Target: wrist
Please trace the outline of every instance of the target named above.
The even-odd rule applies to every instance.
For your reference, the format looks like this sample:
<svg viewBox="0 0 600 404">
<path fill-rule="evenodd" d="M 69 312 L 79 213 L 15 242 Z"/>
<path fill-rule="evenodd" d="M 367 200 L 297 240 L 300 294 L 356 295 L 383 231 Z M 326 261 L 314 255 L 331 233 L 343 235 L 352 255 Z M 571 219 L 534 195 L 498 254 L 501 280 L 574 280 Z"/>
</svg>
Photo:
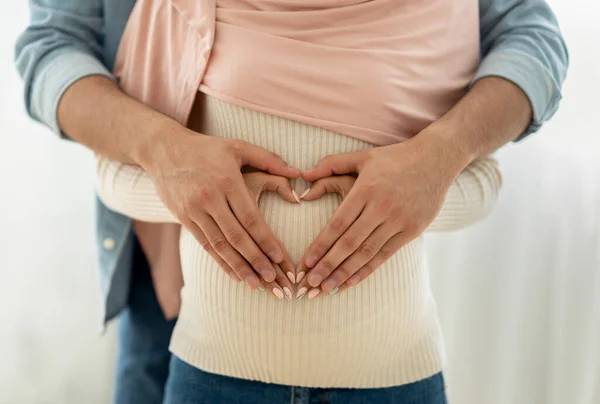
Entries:
<svg viewBox="0 0 600 404">
<path fill-rule="evenodd" d="M 489 155 L 507 143 L 518 137 L 531 122 L 531 106 L 527 97 L 516 85 L 502 78 L 488 77 L 479 80 L 463 98 L 449 111 L 442 117 L 430 125 L 427 129 L 434 133 L 455 152 L 469 163 L 476 158 Z"/>
<path fill-rule="evenodd" d="M 474 160 L 476 156 L 473 149 L 469 146 L 469 142 L 465 142 L 456 126 L 448 124 L 442 121 L 438 121 L 433 123 L 422 131 L 411 140 L 427 151 L 427 155 L 433 156 L 440 161 L 440 169 L 445 171 L 452 175 L 457 175 Z"/>
<path fill-rule="evenodd" d="M 147 172 L 152 172 L 154 167 L 158 162 L 163 161 L 165 156 L 170 154 L 169 149 L 176 143 L 178 139 L 187 134 L 187 129 L 173 120 L 167 118 L 159 117 L 157 119 L 146 121 L 145 128 L 142 132 L 132 151 L 132 159 Z"/>
</svg>

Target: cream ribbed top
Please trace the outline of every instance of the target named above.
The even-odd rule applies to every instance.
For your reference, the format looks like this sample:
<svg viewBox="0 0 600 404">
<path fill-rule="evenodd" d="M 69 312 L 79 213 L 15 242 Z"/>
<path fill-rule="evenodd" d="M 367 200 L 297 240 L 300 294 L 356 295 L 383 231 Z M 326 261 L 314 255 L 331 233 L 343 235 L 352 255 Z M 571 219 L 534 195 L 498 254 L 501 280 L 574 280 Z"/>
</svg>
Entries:
<svg viewBox="0 0 600 404">
<path fill-rule="evenodd" d="M 430 286 L 422 236 L 400 250 L 366 280 L 355 287 L 332 296 L 328 295 L 312 300 L 280 300 L 265 292 L 251 291 L 242 283 L 235 283 L 222 271 L 188 231 L 182 229 L 180 243 L 183 276 L 182 305 L 171 343 L 172 352 L 188 363 L 205 371 L 240 378 L 295 386 L 370 388 L 405 384 L 431 376 L 441 370 L 444 353 L 442 335 Z M 207 96 L 203 133 L 220 137 L 245 140 L 281 155 L 289 164 L 305 171 L 326 155 L 360 150 L 371 146 L 365 142 L 311 126 L 235 106 Z M 151 179 L 138 168 L 101 158 L 98 164 L 98 192 L 107 206 L 135 219 L 152 222 L 177 222 L 157 196 Z M 338 195 L 328 194 L 316 201 L 291 204 L 273 193 L 265 193 L 258 204 L 267 222 L 289 252 L 293 261 L 297 262 L 342 201 Z M 496 200 L 501 181 L 495 160 L 489 158 L 475 161 L 460 175 L 451 188 L 441 213 L 429 230 L 454 230 L 476 222 L 486 215 Z M 310 185 L 299 178 L 292 183 L 299 194 Z"/>
</svg>

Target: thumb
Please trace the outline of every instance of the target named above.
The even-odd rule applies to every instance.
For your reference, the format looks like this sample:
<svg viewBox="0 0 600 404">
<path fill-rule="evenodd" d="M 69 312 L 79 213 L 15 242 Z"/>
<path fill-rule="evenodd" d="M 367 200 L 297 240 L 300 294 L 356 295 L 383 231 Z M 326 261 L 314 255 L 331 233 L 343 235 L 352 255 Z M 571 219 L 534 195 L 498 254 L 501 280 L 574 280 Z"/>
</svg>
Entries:
<svg viewBox="0 0 600 404">
<path fill-rule="evenodd" d="M 244 174 L 244 178 L 247 187 L 257 203 L 262 193 L 267 191 L 276 192 L 285 200 L 292 203 L 299 203 L 299 199 L 295 193 L 288 179 L 284 177 L 272 175 L 267 173 L 259 172 Z"/>
<path fill-rule="evenodd" d="M 233 154 L 241 166 L 250 166 L 262 171 L 289 178 L 297 178 L 300 174 L 300 169 L 289 167 L 285 161 L 279 156 L 262 148 L 240 140 L 235 140 L 230 142 L 230 146 Z"/>
<path fill-rule="evenodd" d="M 263 191 L 269 191 L 278 193 L 283 199 L 289 202 L 294 203 L 299 203 L 300 201 L 296 193 L 293 189 L 288 179 L 284 177 L 277 176 L 271 175 L 267 175 L 268 177 L 264 183 L 263 187 Z"/>
<path fill-rule="evenodd" d="M 369 157 L 368 150 L 362 150 L 364 151 L 354 152 L 328 156 L 323 159 L 313 168 L 303 173 L 302 176 L 305 180 L 313 182 L 319 179 L 336 175 L 344 174 L 359 173 L 363 164 Z"/>
<path fill-rule="evenodd" d="M 320 198 L 327 193 L 338 193 L 344 198 L 346 197 L 352 188 L 356 180 L 353 176 L 331 176 L 316 181 L 311 186 L 307 193 L 300 198 L 303 200 L 310 201 Z"/>
</svg>

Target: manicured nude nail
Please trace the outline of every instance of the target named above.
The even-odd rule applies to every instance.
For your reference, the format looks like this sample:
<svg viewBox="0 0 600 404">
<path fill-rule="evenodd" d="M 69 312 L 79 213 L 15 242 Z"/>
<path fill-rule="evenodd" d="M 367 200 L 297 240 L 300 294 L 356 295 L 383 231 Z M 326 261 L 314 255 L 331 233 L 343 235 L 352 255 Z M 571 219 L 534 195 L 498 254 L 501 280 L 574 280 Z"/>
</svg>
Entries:
<svg viewBox="0 0 600 404">
<path fill-rule="evenodd" d="M 283 288 L 285 295 L 285 297 L 289 300 L 293 299 L 292 298 L 292 295 L 290 289 L 286 287 Z"/>
<path fill-rule="evenodd" d="M 305 286 L 298 291 L 296 298 L 299 299 L 301 299 L 306 294 L 307 290 L 307 289 Z"/>
<path fill-rule="evenodd" d="M 294 197 L 297 202 L 297 203 L 301 203 L 300 199 L 297 194 L 295 190 L 292 190 L 293 197 Z"/>
<path fill-rule="evenodd" d="M 294 275 L 292 272 L 287 272 L 287 274 L 286 274 L 288 278 L 292 283 L 292 284 L 296 283 Z"/>
<path fill-rule="evenodd" d="M 272 291 L 275 296 L 280 299 L 283 299 L 284 297 L 284 296 L 283 292 L 279 289 L 277 288 L 273 288 Z"/>
<path fill-rule="evenodd" d="M 296 275 L 296 279 L 295 283 L 300 283 L 300 282 L 304 277 L 307 274 L 303 271 L 301 272 L 300 272 Z"/>
<path fill-rule="evenodd" d="M 299 198 L 302 199 L 307 196 L 310 191 L 311 188 L 307 188 L 309 189 L 305 190 Z"/>
<path fill-rule="evenodd" d="M 330 279 L 328 280 L 327 280 L 322 284 L 323 290 L 332 290 L 336 287 L 336 283 L 334 280 Z"/>
<path fill-rule="evenodd" d="M 336 294 L 339 290 L 339 287 L 337 287 L 328 294 L 332 295 Z"/>
<path fill-rule="evenodd" d="M 308 295 L 309 299 L 313 299 L 320 294 L 320 289 L 316 289 L 316 288 L 310 291 Z"/>
<path fill-rule="evenodd" d="M 263 286 L 261 285 L 259 287 L 258 285 L 258 289 L 261 291 L 264 291 L 265 290 Z"/>
</svg>

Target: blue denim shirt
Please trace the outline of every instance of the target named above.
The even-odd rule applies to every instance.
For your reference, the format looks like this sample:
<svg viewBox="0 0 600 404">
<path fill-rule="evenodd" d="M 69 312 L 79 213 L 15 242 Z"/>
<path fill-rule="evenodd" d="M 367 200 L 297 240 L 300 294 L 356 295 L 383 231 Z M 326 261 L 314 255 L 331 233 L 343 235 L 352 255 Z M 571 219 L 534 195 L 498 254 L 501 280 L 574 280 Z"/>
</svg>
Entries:
<svg viewBox="0 0 600 404">
<path fill-rule="evenodd" d="M 30 116 L 49 127 L 55 133 L 62 136 L 57 119 L 58 104 L 66 89 L 78 79 L 91 75 L 102 75 L 110 78 L 122 34 L 135 0 L 30 0 L 31 23 L 17 40 L 15 54 L 16 66 L 23 78 L 25 105 Z M 568 53 L 554 14 L 544 0 L 479 0 L 482 62 L 472 82 L 487 76 L 502 77 L 513 82 L 521 88 L 529 99 L 533 108 L 533 121 L 521 138 L 538 130 L 540 126 L 554 114 L 561 98 L 561 88 L 568 66 Z M 127 303 L 135 238 L 130 219 L 110 210 L 97 199 L 97 236 L 100 288 L 104 304 L 102 323 L 104 324 L 118 314 Z"/>
</svg>

